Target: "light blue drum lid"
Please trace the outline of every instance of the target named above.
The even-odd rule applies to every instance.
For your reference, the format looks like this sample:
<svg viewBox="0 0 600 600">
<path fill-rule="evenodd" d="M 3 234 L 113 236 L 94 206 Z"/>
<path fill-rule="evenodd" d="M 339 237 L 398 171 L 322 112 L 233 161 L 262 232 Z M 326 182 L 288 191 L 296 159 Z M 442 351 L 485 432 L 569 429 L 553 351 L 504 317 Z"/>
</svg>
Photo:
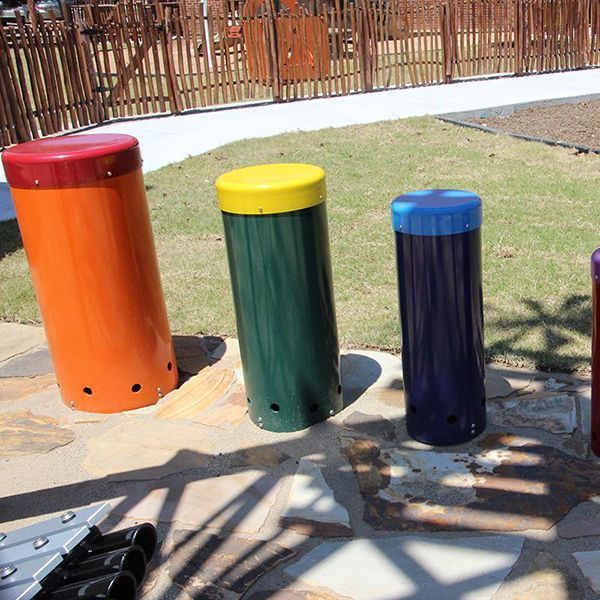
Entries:
<svg viewBox="0 0 600 600">
<path fill-rule="evenodd" d="M 436 190 L 424 190 L 411 192 L 400 196 L 392 201 L 392 220 L 394 230 L 406 234 L 429 236 L 437 236 L 457 234 L 471 231 L 480 227 L 482 222 L 482 202 L 479 196 L 469 191 L 442 189 Z"/>
</svg>

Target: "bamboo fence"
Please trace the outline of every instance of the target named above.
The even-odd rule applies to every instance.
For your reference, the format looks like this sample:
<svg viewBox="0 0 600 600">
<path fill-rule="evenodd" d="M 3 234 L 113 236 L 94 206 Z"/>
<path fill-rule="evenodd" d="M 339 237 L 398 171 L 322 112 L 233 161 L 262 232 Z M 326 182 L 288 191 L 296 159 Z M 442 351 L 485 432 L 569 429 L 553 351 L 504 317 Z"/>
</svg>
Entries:
<svg viewBox="0 0 600 600">
<path fill-rule="evenodd" d="M 130 0 L 108 5 L 96 3 L 63 8 L 64 19 L 42 19 L 33 12 L 27 21 L 17 15 L 14 25 L 0 25 L 0 141 L 3 147 L 27 140 L 121 118 L 160 113 L 180 113 L 187 110 L 260 100 L 276 102 L 449 82 L 461 78 L 500 74 L 518 75 L 600 66 L 600 3 L 596 0 L 355 0 L 305 1 L 299 12 L 275 11 L 272 0 L 265 1 L 253 15 L 239 1 L 218 12 L 200 2 L 192 6 L 176 2 L 144 3 Z"/>
</svg>

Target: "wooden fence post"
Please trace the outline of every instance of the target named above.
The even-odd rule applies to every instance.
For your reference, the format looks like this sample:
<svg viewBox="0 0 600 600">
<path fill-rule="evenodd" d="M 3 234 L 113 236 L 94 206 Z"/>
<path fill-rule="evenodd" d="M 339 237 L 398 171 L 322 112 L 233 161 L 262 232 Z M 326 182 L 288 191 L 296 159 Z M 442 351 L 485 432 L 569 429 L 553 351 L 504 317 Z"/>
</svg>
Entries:
<svg viewBox="0 0 600 600">
<path fill-rule="evenodd" d="M 444 82 L 447 83 L 451 82 L 454 76 L 454 67 L 456 60 L 456 52 L 455 33 L 453 23 L 453 12 L 449 2 L 445 1 L 441 6 L 440 14 L 441 20 L 441 41 L 444 70 Z"/>
<path fill-rule="evenodd" d="M 38 16 L 34 0 L 27 0 L 28 12 L 29 19 L 31 24 L 34 29 L 38 27 Z"/>
<path fill-rule="evenodd" d="M 2 24 L 0 22 L 0 79 L 3 80 L 3 84 L 0 88 L 0 103 L 3 103 L 7 122 L 7 129 L 14 142 L 21 142 L 30 140 L 31 136 L 27 128 L 25 121 L 25 109 L 18 95 L 19 91 L 19 83 L 16 77 L 8 44 Z"/>
<path fill-rule="evenodd" d="M 276 15 L 274 4 L 272 0 L 268 0 L 266 4 L 267 6 L 267 17 L 266 21 L 269 26 L 262 28 L 265 36 L 265 49 L 267 53 L 270 66 L 273 96 L 274 102 L 282 102 L 282 86 L 280 66 L 280 57 L 278 51 L 279 46 L 277 38 Z M 256 14 L 253 18 L 258 18 Z"/>
<path fill-rule="evenodd" d="M 86 71 L 84 74 L 84 83 L 87 94 L 91 101 L 93 114 L 95 118 L 96 123 L 102 123 L 105 119 L 105 111 L 100 94 L 100 86 L 98 74 L 92 56 L 90 34 L 91 23 L 86 26 L 82 19 L 81 15 L 78 11 L 74 16 L 73 26 L 76 42 L 81 50 L 82 57 L 85 63 Z"/>
<path fill-rule="evenodd" d="M 168 23 L 169 18 L 172 14 L 170 7 L 165 12 L 162 5 L 159 0 L 155 0 L 154 4 L 156 15 L 156 29 L 158 29 L 165 70 L 164 74 L 167 80 L 167 88 L 169 95 L 169 102 L 171 106 L 171 111 L 176 114 L 182 113 L 183 108 L 181 98 L 179 94 L 179 89 L 173 64 L 172 45 L 170 42 L 170 33 Z"/>
<path fill-rule="evenodd" d="M 373 47 L 371 35 L 371 25 L 370 27 L 371 14 L 366 0 L 358 0 L 359 15 L 360 23 L 359 30 L 360 34 L 359 41 L 359 53 L 364 86 L 364 91 L 371 91 L 373 87 Z"/>
<path fill-rule="evenodd" d="M 525 0 L 514 0 L 515 11 L 514 24 L 515 56 L 515 75 L 520 76 L 524 74 L 525 24 Z"/>
</svg>

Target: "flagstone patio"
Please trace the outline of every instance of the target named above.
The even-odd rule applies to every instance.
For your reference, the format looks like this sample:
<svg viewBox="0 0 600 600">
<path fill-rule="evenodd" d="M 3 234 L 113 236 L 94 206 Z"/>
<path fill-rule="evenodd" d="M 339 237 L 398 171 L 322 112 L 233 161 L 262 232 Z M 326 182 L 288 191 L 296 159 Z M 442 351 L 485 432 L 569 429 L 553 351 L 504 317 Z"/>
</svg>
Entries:
<svg viewBox="0 0 600 600">
<path fill-rule="evenodd" d="M 409 439 L 405 429 L 400 358 L 383 352 L 346 350 L 341 357 L 346 408 L 332 419 L 301 432 L 279 435 L 258 429 L 248 419 L 237 340 L 212 337 L 174 336 L 182 384 L 157 405 L 114 416 L 72 412 L 61 401 L 41 327 L 0 323 L 0 529 L 5 531 L 95 502 L 109 499 L 114 509 L 104 528 L 121 527 L 147 519 L 157 524 L 161 545 L 141 594 L 147 600 L 178 598 L 308 600 L 359 599 L 371 600 L 422 599 L 592 599 L 600 593 L 600 463 L 589 454 L 590 380 L 584 376 L 519 370 L 490 364 L 487 371 L 488 429 L 479 438 L 463 446 L 434 449 Z"/>
</svg>

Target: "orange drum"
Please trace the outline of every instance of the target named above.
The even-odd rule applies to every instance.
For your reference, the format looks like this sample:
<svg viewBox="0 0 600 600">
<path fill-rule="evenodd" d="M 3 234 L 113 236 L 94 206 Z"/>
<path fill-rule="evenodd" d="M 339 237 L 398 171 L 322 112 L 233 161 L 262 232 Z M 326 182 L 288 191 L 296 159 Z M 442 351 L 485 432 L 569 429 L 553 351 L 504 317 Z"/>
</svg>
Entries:
<svg viewBox="0 0 600 600">
<path fill-rule="evenodd" d="M 142 162 L 137 139 L 127 135 L 103 134 L 70 136 L 32 141 L 7 149 L 2 156 L 58 381 L 64 403 L 77 410 L 110 413 L 151 405 L 177 385 L 178 376 L 149 217 L 141 166 Z"/>
</svg>

